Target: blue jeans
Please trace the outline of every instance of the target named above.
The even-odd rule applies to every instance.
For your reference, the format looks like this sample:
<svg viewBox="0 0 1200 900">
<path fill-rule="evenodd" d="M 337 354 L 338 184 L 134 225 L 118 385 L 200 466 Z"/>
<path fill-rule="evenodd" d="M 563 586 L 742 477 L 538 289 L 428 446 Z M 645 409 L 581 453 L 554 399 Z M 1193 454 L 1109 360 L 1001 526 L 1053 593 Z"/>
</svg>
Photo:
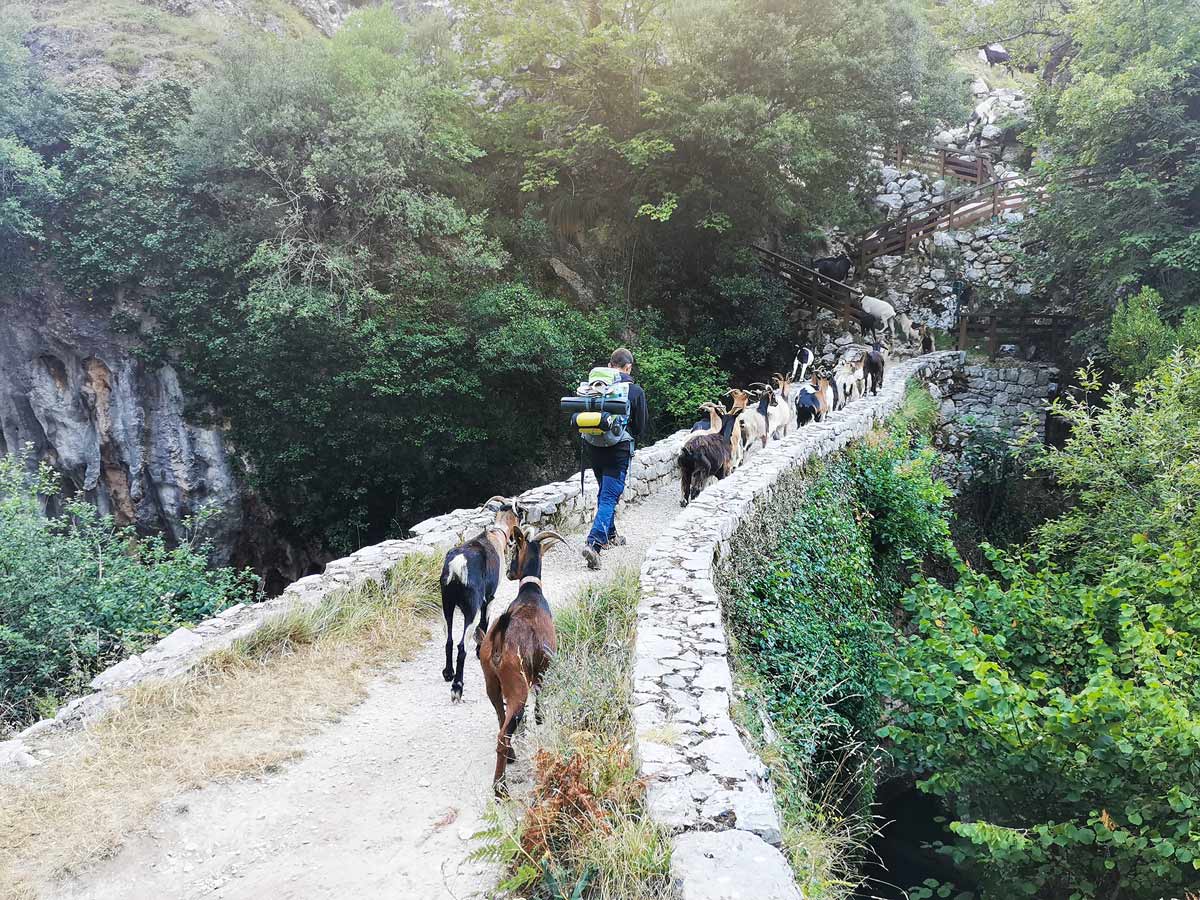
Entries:
<svg viewBox="0 0 1200 900">
<path fill-rule="evenodd" d="M 592 468 L 599 485 L 596 516 L 586 542 L 593 547 L 599 547 L 610 542 L 615 535 L 615 516 L 617 504 L 622 496 L 632 456 L 633 446 L 626 442 L 609 448 L 590 447 Z"/>
</svg>

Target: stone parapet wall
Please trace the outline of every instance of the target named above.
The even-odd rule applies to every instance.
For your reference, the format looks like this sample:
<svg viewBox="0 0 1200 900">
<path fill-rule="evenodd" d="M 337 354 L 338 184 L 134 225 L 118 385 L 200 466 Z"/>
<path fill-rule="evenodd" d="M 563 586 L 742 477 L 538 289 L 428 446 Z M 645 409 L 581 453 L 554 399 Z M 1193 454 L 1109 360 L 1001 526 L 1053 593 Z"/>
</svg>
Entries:
<svg viewBox="0 0 1200 900">
<path fill-rule="evenodd" d="M 1059 370 L 1055 366 L 1004 358 L 994 361 L 965 364 L 957 369 L 939 371 L 930 388 L 939 405 L 939 420 L 934 438 L 934 445 L 952 455 L 953 468 L 940 473 L 956 487 L 966 483 L 975 475 L 969 455 L 962 450 L 982 433 L 990 433 L 1005 442 L 1028 428 L 1032 429 L 1036 443 L 1044 443 L 1048 402 L 1059 392 Z"/>
<path fill-rule="evenodd" d="M 15 740 L 0 743 L 0 765 L 31 765 L 33 761 L 19 742 L 51 728 L 78 726 L 120 705 L 122 692 L 143 681 L 173 678 L 190 671 L 211 654 L 253 634 L 270 619 L 292 609 L 315 606 L 330 595 L 371 581 L 383 585 L 388 571 L 407 555 L 444 551 L 477 532 L 494 519 L 494 514 L 481 506 L 424 520 L 411 527 L 412 538 L 389 540 L 360 549 L 349 556 L 328 563 L 323 573 L 296 580 L 280 596 L 257 604 L 235 606 L 192 627 L 179 628 L 143 652 L 101 672 L 89 683 L 94 692 L 65 704 L 54 718 L 42 720 L 19 734 Z M 527 522 L 565 526 L 581 524 L 595 512 L 596 481 L 590 470 L 585 473 L 583 494 L 578 477 L 533 488 L 518 495 L 518 500 L 528 511 Z M 676 453 L 688 432 L 681 431 L 637 451 L 632 462 L 622 503 L 637 502 L 676 477 Z"/>
<path fill-rule="evenodd" d="M 659 540 L 648 549 L 641 573 L 641 590 L 634 664 L 634 714 L 640 772 L 647 781 L 649 815 L 675 833 L 671 872 L 684 900 L 729 900 L 750 896 L 758 900 L 800 900 L 790 869 L 779 850 L 781 825 L 765 765 L 744 744 L 730 715 L 732 684 L 721 599 L 713 577 L 739 534 L 769 509 L 778 482 L 813 459 L 833 455 L 900 407 L 909 378 L 932 378 L 963 363 L 962 353 L 940 352 L 893 364 L 878 396 L 859 399 L 823 423 L 809 425 L 751 455 L 734 475 L 709 487 L 664 530 Z"/>
</svg>

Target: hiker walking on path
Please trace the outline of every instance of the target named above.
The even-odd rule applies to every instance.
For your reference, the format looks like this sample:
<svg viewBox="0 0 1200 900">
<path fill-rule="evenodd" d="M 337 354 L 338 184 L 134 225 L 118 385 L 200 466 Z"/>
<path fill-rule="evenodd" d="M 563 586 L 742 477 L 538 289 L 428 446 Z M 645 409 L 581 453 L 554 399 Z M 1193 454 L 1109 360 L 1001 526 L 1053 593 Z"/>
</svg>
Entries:
<svg viewBox="0 0 1200 900">
<path fill-rule="evenodd" d="M 596 515 L 582 554 L 589 568 L 600 569 L 600 552 L 608 546 L 622 546 L 626 540 L 617 533 L 615 526 L 616 508 L 624 490 L 626 478 L 637 440 L 641 439 L 646 429 L 648 414 L 644 390 L 633 381 L 631 374 L 633 362 L 631 350 L 619 347 L 610 357 L 609 366 L 618 371 L 621 382 L 628 382 L 629 415 L 623 431 L 617 441 L 608 446 L 588 445 L 590 462 L 599 486 Z"/>
</svg>

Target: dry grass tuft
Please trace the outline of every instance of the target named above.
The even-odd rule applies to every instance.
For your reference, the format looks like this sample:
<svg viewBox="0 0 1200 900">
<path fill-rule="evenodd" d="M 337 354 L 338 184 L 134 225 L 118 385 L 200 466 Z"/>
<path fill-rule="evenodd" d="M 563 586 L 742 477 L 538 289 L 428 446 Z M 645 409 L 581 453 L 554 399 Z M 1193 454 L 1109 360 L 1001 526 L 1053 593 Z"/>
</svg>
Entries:
<svg viewBox="0 0 1200 900">
<path fill-rule="evenodd" d="M 129 692 L 125 706 L 78 735 L 66 737 L 57 757 L 20 784 L 0 784 L 0 898 L 22 900 L 35 896 L 33 888 L 117 851 L 126 836 L 140 829 L 164 805 L 182 792 L 215 781 L 260 776 L 299 755 L 298 741 L 341 715 L 364 697 L 369 680 L 379 666 L 409 657 L 428 638 L 428 615 L 437 605 L 440 558 L 423 556 L 406 558 L 392 570 L 384 588 L 371 584 L 330 597 L 315 607 L 284 613 L 249 639 L 215 655 L 189 677 L 141 686 Z"/>
</svg>

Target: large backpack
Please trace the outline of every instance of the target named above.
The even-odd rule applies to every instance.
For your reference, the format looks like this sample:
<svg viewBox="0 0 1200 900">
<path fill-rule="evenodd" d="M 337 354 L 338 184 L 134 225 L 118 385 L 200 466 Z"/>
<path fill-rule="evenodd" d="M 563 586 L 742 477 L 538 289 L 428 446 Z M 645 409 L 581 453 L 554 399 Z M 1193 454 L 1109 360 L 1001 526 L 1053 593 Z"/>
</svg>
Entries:
<svg viewBox="0 0 1200 900">
<path fill-rule="evenodd" d="M 561 402 L 562 409 L 573 412 L 572 424 L 584 442 L 599 447 L 608 447 L 630 439 L 627 429 L 629 418 L 629 392 L 630 382 L 622 380 L 620 371 L 610 367 L 595 367 L 589 373 L 586 380 L 580 383 L 574 397 L 564 397 Z"/>
</svg>

